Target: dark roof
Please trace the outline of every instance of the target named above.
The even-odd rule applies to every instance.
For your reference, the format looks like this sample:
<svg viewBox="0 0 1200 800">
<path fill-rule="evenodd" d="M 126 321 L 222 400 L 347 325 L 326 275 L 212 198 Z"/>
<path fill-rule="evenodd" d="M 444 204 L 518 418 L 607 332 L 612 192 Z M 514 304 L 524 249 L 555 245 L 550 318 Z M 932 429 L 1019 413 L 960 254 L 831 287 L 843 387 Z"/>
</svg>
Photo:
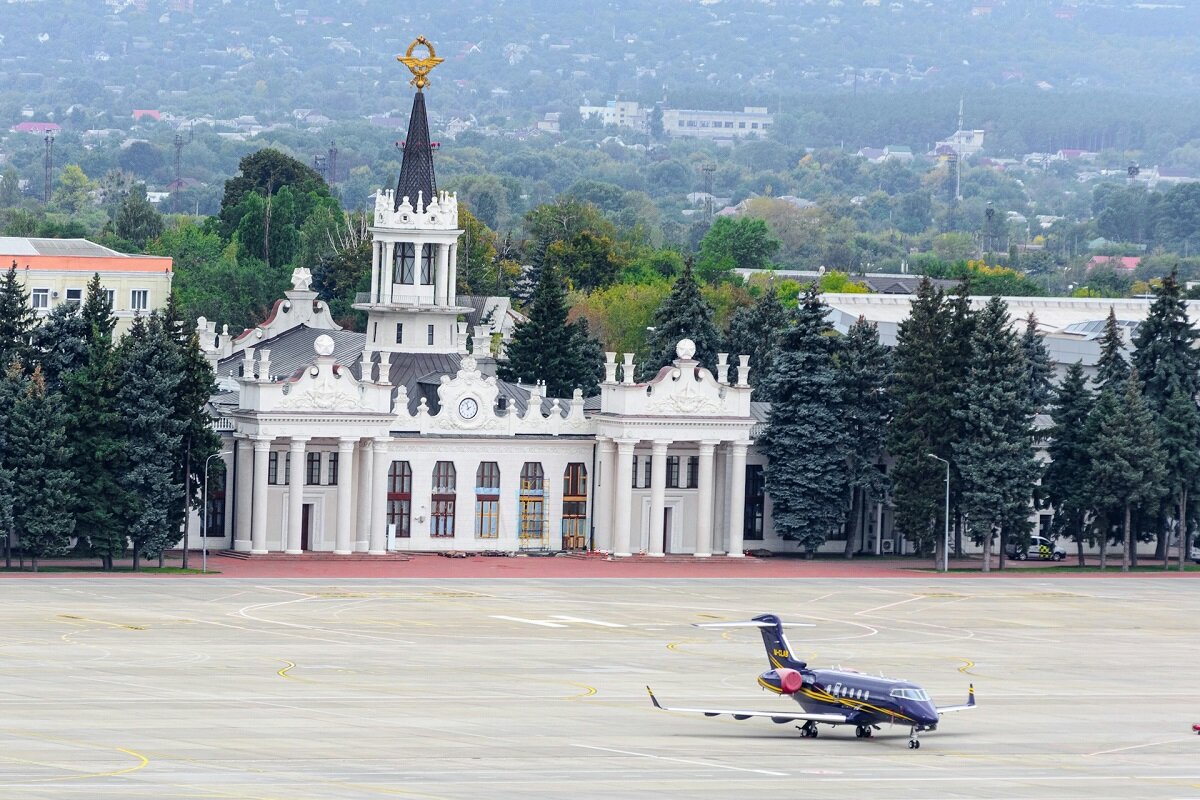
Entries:
<svg viewBox="0 0 1200 800">
<path fill-rule="evenodd" d="M 469 306 L 472 310 L 466 313 L 466 321 L 469 326 L 469 330 L 473 330 L 475 326 L 480 325 L 484 315 L 489 297 L 485 295 L 460 295 L 456 296 L 456 301 L 459 306 Z"/>
<path fill-rule="evenodd" d="M 418 194 L 422 195 L 425 203 L 429 203 L 435 196 L 436 190 L 432 147 L 430 139 L 423 91 L 418 91 L 414 98 L 407 136 L 404 142 L 402 164 L 395 196 L 395 206 L 397 210 L 406 196 L 415 208 L 418 201 Z"/>
<path fill-rule="evenodd" d="M 884 294 L 915 294 L 923 276 L 906 274 L 892 276 L 868 275 L 857 279 L 865 283 L 872 292 Z M 952 289 L 958 286 L 958 280 L 930 279 L 934 286 L 943 289 Z"/>
<path fill-rule="evenodd" d="M 329 335 L 335 342 L 334 358 L 341 364 L 350 364 L 358 360 L 361 355 L 365 341 L 365 334 L 351 331 L 315 329 L 302 325 L 284 332 L 275 337 L 257 342 L 253 346 L 256 351 L 264 347 L 270 350 L 271 374 L 282 377 L 290 375 L 300 368 L 310 364 L 315 357 L 314 342 L 320 335 Z M 218 362 L 217 377 L 230 375 L 239 376 L 243 354 L 240 353 Z"/>
</svg>

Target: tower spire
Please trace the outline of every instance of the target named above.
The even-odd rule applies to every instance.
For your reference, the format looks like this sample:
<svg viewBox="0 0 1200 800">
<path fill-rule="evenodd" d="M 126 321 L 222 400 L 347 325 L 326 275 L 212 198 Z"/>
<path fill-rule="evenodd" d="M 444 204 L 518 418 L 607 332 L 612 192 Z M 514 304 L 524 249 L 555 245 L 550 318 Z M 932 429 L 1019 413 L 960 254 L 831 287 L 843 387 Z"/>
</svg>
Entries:
<svg viewBox="0 0 1200 800">
<path fill-rule="evenodd" d="M 436 183 L 432 152 L 434 147 L 430 140 L 423 88 L 429 85 L 428 73 L 443 60 L 437 57 L 433 47 L 424 36 L 419 36 L 408 48 L 405 55 L 396 57 L 415 75 L 411 83 L 417 90 L 413 102 L 406 139 L 403 145 L 402 165 L 395 194 L 395 208 L 399 208 L 406 196 L 415 208 L 419 201 L 427 204 L 436 197 Z M 429 53 L 425 58 L 414 57 L 414 49 L 423 45 Z"/>
</svg>

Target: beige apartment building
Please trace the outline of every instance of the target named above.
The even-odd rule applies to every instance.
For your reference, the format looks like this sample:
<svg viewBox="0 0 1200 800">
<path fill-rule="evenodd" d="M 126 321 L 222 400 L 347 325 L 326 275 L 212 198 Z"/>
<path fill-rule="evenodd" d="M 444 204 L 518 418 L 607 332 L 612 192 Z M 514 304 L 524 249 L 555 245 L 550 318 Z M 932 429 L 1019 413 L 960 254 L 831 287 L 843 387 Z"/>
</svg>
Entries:
<svg viewBox="0 0 1200 800">
<path fill-rule="evenodd" d="M 83 303 L 88 282 L 98 272 L 103 287 L 108 293 L 117 322 L 116 334 L 126 331 L 134 317 L 165 306 L 171 290 L 172 259 L 168 257 L 124 254 L 83 239 L 56 239 L 13 237 L 0 237 L 0 269 L 15 266 L 18 278 L 29 294 L 32 307 L 42 317 L 62 303 Z"/>
<path fill-rule="evenodd" d="M 765 107 L 745 107 L 742 112 L 680 109 L 665 109 L 663 113 L 663 129 L 667 136 L 702 138 L 722 140 L 752 136 L 763 136 L 773 124 L 773 117 Z"/>
</svg>

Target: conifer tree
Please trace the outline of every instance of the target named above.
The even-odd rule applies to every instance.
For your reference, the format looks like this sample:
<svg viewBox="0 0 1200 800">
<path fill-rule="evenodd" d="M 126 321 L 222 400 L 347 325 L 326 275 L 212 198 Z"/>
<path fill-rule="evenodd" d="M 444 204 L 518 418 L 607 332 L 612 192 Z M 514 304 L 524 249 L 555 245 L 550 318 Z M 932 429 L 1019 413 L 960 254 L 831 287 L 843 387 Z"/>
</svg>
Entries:
<svg viewBox="0 0 1200 800">
<path fill-rule="evenodd" d="M 1130 366 L 1124 354 L 1124 339 L 1117 321 L 1114 308 L 1110 307 L 1103 334 L 1098 340 L 1100 347 L 1100 354 L 1097 364 L 1096 384 L 1101 389 L 1111 389 L 1118 394 L 1123 391 L 1125 382 L 1130 372 Z"/>
<path fill-rule="evenodd" d="M 10 429 L 12 412 L 17 400 L 21 374 L 20 365 L 15 363 L 10 368 L 0 372 L 0 536 L 5 536 L 5 555 L 7 568 L 15 533 L 13 526 L 14 482 L 13 484 L 15 455 L 10 443 Z"/>
<path fill-rule="evenodd" d="M 704 298 L 693 272 L 692 263 L 689 258 L 674 284 L 671 292 L 656 312 L 654 319 L 654 329 L 647 343 L 648 358 L 641 366 L 640 373 L 643 379 L 652 377 L 663 367 L 672 364 L 676 357 L 676 345 L 684 338 L 692 339 L 696 347 L 695 359 L 708 369 L 715 369 L 717 353 L 721 343 L 721 335 L 713 320 L 712 309 Z"/>
<path fill-rule="evenodd" d="M 0 283 L 0 364 L 6 369 L 14 359 L 25 360 L 28 352 L 30 335 L 36 325 L 36 315 L 30 303 L 29 295 L 19 281 L 16 272 L 17 264 L 15 259 Z"/>
<path fill-rule="evenodd" d="M 1166 408 L 1176 387 L 1186 395 L 1200 395 L 1200 375 L 1197 371 L 1199 365 L 1195 349 L 1197 335 L 1191 325 L 1176 273 L 1172 271 L 1162 282 L 1145 320 L 1139 325 L 1133 344 L 1132 366 L 1136 369 L 1141 379 L 1143 396 L 1149 407 L 1161 414 Z"/>
<path fill-rule="evenodd" d="M 8 446 L 12 460 L 12 501 L 13 525 L 23 550 L 31 555 L 33 570 L 37 572 L 40 559 L 65 555 L 75 526 L 74 511 L 74 478 L 69 468 L 70 448 L 67 439 L 67 418 L 57 397 L 47 394 L 40 368 L 35 366 L 29 378 L 23 381 L 22 389 L 9 417 Z M 16 372 L 10 372 L 10 380 L 17 380 Z"/>
<path fill-rule="evenodd" d="M 1096 417 L 1093 426 L 1095 434 L 1090 481 L 1093 507 L 1104 522 L 1099 534 L 1106 538 L 1110 534 L 1113 521 L 1123 517 L 1124 550 L 1122 560 L 1122 571 L 1128 571 L 1131 562 L 1132 534 L 1132 511 L 1135 504 L 1155 501 L 1159 497 L 1165 472 L 1161 448 L 1152 415 L 1142 398 L 1137 373 L 1133 372 L 1125 382 L 1124 391 L 1119 397 L 1113 389 L 1104 388 L 1093 413 Z M 1106 567 L 1106 550 L 1102 541 L 1101 568 Z"/>
<path fill-rule="evenodd" d="M 93 342 L 106 338 L 111 344 L 111 338 L 117 321 L 113 315 L 112 303 L 101 284 L 100 276 L 97 271 L 88 283 L 84 302 L 80 310 L 81 316 L 88 325 Z"/>
<path fill-rule="evenodd" d="M 175 416 L 176 400 L 181 374 L 177 349 L 164 331 L 161 317 L 153 312 L 148 318 L 137 318 L 115 351 L 117 389 L 114 408 L 122 424 L 126 465 L 119 484 L 129 498 L 128 534 L 133 546 L 134 569 L 139 569 L 141 556 L 156 557 L 177 538 L 178 529 L 170 526 L 171 515 L 180 503 L 182 488 L 176 459 L 184 426 Z"/>
<path fill-rule="evenodd" d="M 942 466 L 928 455 L 932 454 L 951 459 L 948 434 L 953 434 L 955 398 L 953 376 L 945 367 L 949 324 L 942 293 L 926 278 L 920 283 L 908 317 L 898 327 L 897 344 L 892 354 L 895 415 L 889 434 L 889 449 L 895 458 L 892 476 L 896 526 L 922 552 L 929 552 L 941 537 L 944 488 Z"/>
<path fill-rule="evenodd" d="M 770 459 L 766 472 L 766 488 L 772 499 L 775 529 L 782 539 L 796 542 L 811 556 L 833 531 L 845 522 L 849 479 L 846 454 L 849 442 L 835 357 L 837 341 L 826 318 L 827 309 L 814 286 L 809 287 L 794 315 L 792 324 L 786 330 L 772 372 L 766 379 L 770 394 L 777 399 L 772 405 L 767 430 L 763 437 L 763 449 Z"/>
<path fill-rule="evenodd" d="M 79 367 L 86 361 L 90 327 L 80 314 L 79 307 L 70 303 L 62 303 L 55 308 L 32 333 L 29 358 L 40 365 L 48 392 L 55 393 L 61 391 L 62 379 L 66 373 Z"/>
<path fill-rule="evenodd" d="M 946 334 L 942 350 L 942 362 L 948 388 L 951 393 L 951 408 L 942 430 L 941 450 L 950 453 L 954 442 L 962 438 L 964 423 L 961 414 L 964 398 L 955 388 L 965 382 L 972 363 L 972 340 L 976 323 L 976 315 L 971 302 L 971 282 L 968 276 L 960 281 L 953 295 L 947 298 L 945 310 L 949 317 Z M 954 532 L 954 551 L 956 555 L 962 555 L 963 517 L 962 477 L 953 458 L 946 456 L 950 461 L 951 483 L 950 501 Z"/>
<path fill-rule="evenodd" d="M 602 369 L 602 360 L 596 361 L 598 349 L 590 340 L 586 327 L 567 322 L 567 308 L 565 291 L 558 270 L 551 264 L 541 269 L 528 320 L 517 325 L 506 351 L 507 361 L 498 364 L 498 375 L 502 380 L 532 384 L 537 380 L 545 381 L 547 397 L 570 397 L 576 387 L 588 394 L 595 392 L 598 370 Z"/>
<path fill-rule="evenodd" d="M 848 432 L 846 462 L 850 499 L 844 556 L 852 557 L 864 525 L 864 517 L 869 501 L 882 499 L 887 489 L 886 475 L 879 468 L 883 455 L 891 413 L 892 400 L 887 390 L 890 374 L 890 351 L 879 342 L 877 325 L 860 317 L 850 328 L 841 344 L 837 359 L 838 379 L 843 406 L 843 420 Z"/>
<path fill-rule="evenodd" d="M 1029 499 L 1037 473 L 1032 434 L 1032 413 L 1025 389 L 1025 364 L 1020 342 L 1012 330 L 1006 304 L 998 297 L 993 297 L 979 314 L 972 340 L 973 357 L 968 379 L 960 386 L 963 402 L 959 414 L 964 426 L 962 439 L 953 445 L 954 459 L 962 476 L 964 508 L 970 519 L 973 537 L 983 545 L 983 571 L 990 571 L 992 536 L 999 534 L 1002 548 L 1007 535 L 1020 535 L 1027 532 L 1013 529 L 1027 519 Z"/>
<path fill-rule="evenodd" d="M 749 363 L 759 376 L 767 376 L 770 372 L 779 348 L 779 343 L 787 324 L 787 312 L 780 301 L 775 287 L 771 284 L 752 307 L 740 309 L 733 315 L 725 342 L 725 351 L 730 354 L 730 360 L 736 362 L 737 355 L 750 355 Z M 759 380 L 755 388 L 755 400 L 770 402 L 772 398 L 767 394 L 765 384 Z"/>
<path fill-rule="evenodd" d="M 1038 328 L 1038 324 L 1035 314 L 1031 311 L 1027 317 L 1025 330 L 1020 342 L 1025 360 L 1025 388 L 1027 399 L 1036 414 L 1044 410 L 1052 398 L 1052 382 L 1054 370 L 1050 357 Z"/>
<path fill-rule="evenodd" d="M 1090 479 L 1093 444 L 1090 438 L 1088 420 L 1094 401 L 1080 361 L 1071 365 L 1055 393 L 1051 412 L 1053 426 L 1048 433 L 1050 462 L 1046 467 L 1042 485 L 1054 510 L 1054 533 L 1069 537 L 1076 543 L 1079 566 L 1084 566 L 1084 545 L 1093 540 L 1088 526 Z"/>
<path fill-rule="evenodd" d="M 1183 570 L 1188 551 L 1188 521 L 1190 496 L 1200 477 L 1200 412 L 1195 399 L 1176 385 L 1163 412 L 1157 416 L 1159 438 L 1162 448 L 1165 487 L 1171 504 L 1176 512 L 1175 527 L 1179 543 L 1179 569 Z M 1162 552 L 1164 569 L 1169 565 L 1169 547 L 1164 543 Z"/>
</svg>

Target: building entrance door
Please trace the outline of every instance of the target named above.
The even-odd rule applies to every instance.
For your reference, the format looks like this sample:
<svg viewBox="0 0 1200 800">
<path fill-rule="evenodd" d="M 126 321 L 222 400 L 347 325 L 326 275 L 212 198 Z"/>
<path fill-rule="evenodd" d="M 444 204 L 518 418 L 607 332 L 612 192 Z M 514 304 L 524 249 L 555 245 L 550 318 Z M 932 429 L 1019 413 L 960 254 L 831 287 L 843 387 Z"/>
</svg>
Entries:
<svg viewBox="0 0 1200 800">
<path fill-rule="evenodd" d="M 676 543 L 672 539 L 672 517 L 674 509 L 670 506 L 666 506 L 664 509 L 661 534 L 663 543 L 663 550 L 665 554 L 671 553 L 675 552 Z"/>
<path fill-rule="evenodd" d="M 310 546 L 311 534 L 312 514 L 313 504 L 303 504 L 302 511 L 301 550 L 308 551 L 312 548 Z"/>
</svg>

